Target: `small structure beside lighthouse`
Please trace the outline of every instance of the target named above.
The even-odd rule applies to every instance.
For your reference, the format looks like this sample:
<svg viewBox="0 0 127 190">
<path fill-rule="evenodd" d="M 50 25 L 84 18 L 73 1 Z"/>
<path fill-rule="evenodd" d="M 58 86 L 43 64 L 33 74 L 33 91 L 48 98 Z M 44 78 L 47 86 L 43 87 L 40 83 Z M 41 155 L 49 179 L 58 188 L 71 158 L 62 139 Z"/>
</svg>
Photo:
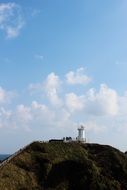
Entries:
<svg viewBox="0 0 127 190">
<path fill-rule="evenodd" d="M 69 143 L 73 142 L 80 143 L 86 143 L 86 134 L 85 127 L 82 125 L 81 124 L 79 128 L 78 126 L 78 136 L 76 138 L 72 138 L 71 136 L 66 137 L 68 136 L 61 138 L 63 139 L 50 139 L 49 142 L 62 142 Z"/>
<path fill-rule="evenodd" d="M 85 127 L 81 125 L 78 129 L 78 134 L 77 141 L 84 143 L 86 142 L 86 136 L 85 131 Z"/>
</svg>

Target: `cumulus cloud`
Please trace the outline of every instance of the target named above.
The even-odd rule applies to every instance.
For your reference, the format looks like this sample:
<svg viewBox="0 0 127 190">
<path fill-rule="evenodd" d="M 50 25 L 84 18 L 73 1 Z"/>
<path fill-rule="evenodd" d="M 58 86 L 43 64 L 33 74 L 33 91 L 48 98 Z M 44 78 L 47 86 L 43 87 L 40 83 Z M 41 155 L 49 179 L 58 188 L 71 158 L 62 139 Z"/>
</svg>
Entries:
<svg viewBox="0 0 127 190">
<path fill-rule="evenodd" d="M 18 105 L 17 108 L 16 113 L 18 120 L 24 124 L 26 124 L 30 121 L 32 120 L 32 116 L 31 111 L 29 107 L 25 106 L 22 104 L 20 105 Z"/>
<path fill-rule="evenodd" d="M 11 100 L 15 95 L 16 94 L 12 91 L 8 91 L 4 89 L 0 86 L 0 104 L 9 103 Z"/>
<path fill-rule="evenodd" d="M 50 73 L 44 81 L 45 82 L 35 84 L 31 84 L 29 87 L 30 91 L 35 91 L 35 92 L 40 90 L 43 95 L 45 92 L 46 97 L 50 103 L 51 104 L 57 107 L 64 107 L 72 113 L 81 111 L 87 114 L 99 116 L 107 115 L 116 116 L 120 108 L 119 107 L 119 102 L 121 102 L 120 105 L 123 101 L 125 102 L 126 97 L 120 99 L 120 98 L 115 90 L 110 88 L 105 84 L 101 84 L 99 90 L 97 91 L 96 89 L 92 88 L 87 91 L 83 94 L 81 94 L 77 95 L 76 92 L 72 92 L 66 93 L 65 89 L 62 89 L 62 96 L 60 93 L 62 86 L 63 82 L 59 77 L 59 76 L 54 73 Z M 80 68 L 81 69 L 77 69 L 78 75 L 82 69 Z M 65 84 L 64 83 L 64 88 L 65 88 Z M 66 77 L 68 74 L 67 72 Z"/>
<path fill-rule="evenodd" d="M 24 25 L 25 22 L 24 21 L 21 7 L 15 3 L 0 3 L 0 29 L 4 31 L 6 33 L 6 37 L 9 38 L 14 38 L 18 36 L 20 32 L 20 31 Z"/>
<path fill-rule="evenodd" d="M 32 129 L 36 129 L 39 127 L 43 129 L 44 127 L 47 131 L 50 128 L 58 128 L 68 126 L 73 122 L 70 119 L 70 113 L 65 109 L 64 108 L 60 110 L 54 109 L 44 104 L 42 104 L 36 101 L 34 101 L 28 106 L 21 104 L 17 105 L 15 109 L 10 111 L 11 110 L 7 110 L 3 107 L 0 108 L 0 128 L 5 128 L 18 129 L 18 128 L 22 129 L 26 131 L 31 131 Z"/>
<path fill-rule="evenodd" d="M 69 93 L 65 95 L 65 104 L 71 113 L 72 112 L 79 111 L 83 110 L 84 106 L 84 97 L 82 96 L 78 96 L 74 93 Z"/>
<path fill-rule="evenodd" d="M 61 84 L 61 80 L 59 78 L 55 73 L 52 73 L 48 75 L 44 83 L 44 88 L 48 98 L 51 104 L 55 106 L 60 106 L 62 105 L 62 101 L 60 97 L 59 98 L 58 93 L 60 89 Z"/>
<path fill-rule="evenodd" d="M 79 84 L 85 85 L 89 83 L 91 80 L 91 78 L 86 75 L 84 71 L 84 68 L 80 68 L 75 71 L 77 72 L 71 71 L 66 74 L 66 79 L 67 83 L 72 85 Z"/>
<path fill-rule="evenodd" d="M 106 114 L 112 115 L 116 115 L 118 112 L 118 96 L 116 91 L 110 88 L 106 85 L 105 84 L 101 84 L 100 87 L 99 91 L 97 93 L 95 89 L 90 89 L 87 93 L 86 98 L 85 102 L 86 100 L 86 105 L 88 113 L 96 115 L 108 115 Z"/>
<path fill-rule="evenodd" d="M 7 98 L 7 94 L 5 90 L 1 87 L 0 88 L 0 103 L 4 103 L 5 102 Z"/>
<path fill-rule="evenodd" d="M 48 100 L 52 105 L 58 107 L 56 106 L 61 106 L 62 104 L 62 100 L 59 96 L 59 94 L 61 87 L 62 82 L 61 82 L 60 78 L 56 74 L 52 72 L 52 73 L 49 74 L 44 81 L 40 83 L 37 83 L 33 84 L 35 83 L 30 84 L 28 88 L 31 94 L 39 93 L 40 95 L 40 93 L 44 95 L 45 95 Z"/>
<path fill-rule="evenodd" d="M 87 125 L 87 130 L 89 131 L 93 131 L 96 133 L 101 133 L 105 131 L 107 126 L 110 124 L 111 127 L 111 117 L 119 117 L 119 112 L 120 108 L 123 104 L 119 102 L 124 102 L 125 104 L 125 100 L 127 100 L 125 94 L 123 97 L 119 97 L 117 93 L 114 89 L 109 88 L 106 84 L 101 84 L 99 90 L 92 88 L 82 94 L 78 93 L 77 95 L 76 91 L 68 92 L 66 92 L 66 86 L 65 88 L 66 83 L 63 79 L 63 81 L 54 73 L 50 73 L 44 81 L 44 82 L 36 84 L 31 85 L 32 89 L 33 87 L 36 92 L 37 88 L 41 88 L 42 92 L 46 94 L 47 100 L 47 106 L 45 105 L 39 104 L 35 101 L 34 103 L 33 101 L 33 108 L 37 107 L 37 111 L 35 108 L 33 111 L 37 113 L 36 117 L 37 119 L 37 114 L 41 119 L 42 117 L 42 120 L 38 119 L 38 122 L 39 121 L 46 124 L 49 120 L 51 122 L 46 125 L 51 126 L 62 126 L 68 130 L 70 125 L 71 126 L 76 126 L 76 123 L 79 123 L 79 121 Z M 63 89 L 62 90 L 62 96 L 59 92 L 61 88 L 63 88 L 63 85 L 65 89 Z M 48 119 L 47 118 L 48 114 L 49 115 L 53 116 Z M 54 106 L 56 107 L 52 107 L 52 105 Z M 103 123 L 104 120 L 104 125 Z M 108 122 L 109 119 L 109 123 Z"/>
<path fill-rule="evenodd" d="M 116 91 L 110 88 L 106 85 L 101 83 L 99 91 L 96 91 L 96 90 L 92 88 L 82 95 L 77 95 L 77 94 L 73 92 L 66 94 L 65 95 L 65 104 L 68 109 L 72 112 L 77 111 L 77 112 L 81 111 L 87 114 L 99 116 L 108 115 L 114 116 L 118 114 L 119 108 L 119 103 L 118 103 L 120 98 L 118 96 Z M 123 100 L 125 104 L 125 98 L 127 102 L 127 100 L 124 95 L 124 98 L 121 99 L 121 103 Z"/>
<path fill-rule="evenodd" d="M 12 111 L 7 110 L 3 107 L 1 107 L 0 110 L 0 128 L 3 128 L 4 126 L 4 128 L 9 126 L 10 120 L 12 115 Z"/>
<path fill-rule="evenodd" d="M 32 83 L 28 86 L 28 89 L 31 95 L 36 94 L 42 93 L 43 89 L 43 84 L 41 83 L 34 83 L 36 84 Z"/>
<path fill-rule="evenodd" d="M 85 89 L 84 87 L 84 92 L 81 92 L 80 89 L 74 88 L 69 88 L 67 81 L 59 76 L 52 72 L 45 77 L 41 82 L 36 83 L 32 83 L 29 87 L 30 93 L 27 92 L 24 102 L 22 96 L 19 103 L 14 97 L 13 104 L 8 104 L 10 100 L 11 94 L 10 92 L 1 87 L 0 88 L 0 130 L 9 129 L 12 133 L 19 134 L 19 130 L 22 134 L 26 134 L 26 130 L 31 133 L 31 138 L 38 139 L 38 137 L 42 139 L 55 138 L 60 138 L 64 136 L 68 136 L 76 137 L 77 133 L 76 130 L 80 123 L 84 125 L 86 129 L 90 142 L 107 143 L 117 145 L 119 134 L 123 135 L 126 139 L 127 129 L 127 92 L 123 93 L 123 95 L 119 95 L 116 89 L 114 89 L 109 86 L 105 84 L 101 84 L 95 88 Z M 126 141 L 122 141 L 125 145 L 126 145 Z M 77 83 L 75 84 L 79 85 L 82 83 Z M 73 73 L 77 72 L 72 71 Z"/>
<path fill-rule="evenodd" d="M 123 96 L 120 96 L 118 101 L 119 107 L 119 115 L 127 115 L 127 91 L 126 91 Z"/>
<path fill-rule="evenodd" d="M 97 133 L 102 133 L 106 131 L 106 127 L 103 123 L 103 126 L 102 124 L 100 125 L 99 121 L 98 123 L 95 119 L 93 120 L 86 121 L 83 123 L 80 124 L 84 126 L 85 126 L 86 131 L 89 132 L 90 131 L 94 131 L 92 132 L 99 134 Z"/>
<path fill-rule="evenodd" d="M 54 110 L 53 112 L 49 107 L 44 104 L 41 104 L 36 101 L 33 101 L 31 106 L 31 110 L 34 120 L 35 118 L 36 123 L 40 124 L 40 123 L 44 125 L 51 125 L 51 122 L 52 124 L 55 116 Z"/>
<path fill-rule="evenodd" d="M 32 93 L 30 98 L 31 102 L 27 105 L 23 102 L 17 106 L 13 106 L 13 110 L 5 109 L 3 104 L 7 99 L 8 92 L 2 88 L 0 88 L 0 104 L 1 102 L 0 109 L 0 127 L 12 126 L 15 128 L 19 127 L 19 128 L 27 130 L 30 129 L 38 130 L 38 128 L 42 128 L 43 132 L 51 130 L 59 136 L 58 132 L 63 131 L 66 135 L 72 131 L 76 131 L 76 127 L 79 123 L 83 123 L 85 125 L 88 132 L 96 134 L 99 133 L 103 134 L 113 130 L 117 132 L 125 130 L 127 121 L 126 115 L 127 113 L 127 95 L 126 91 L 122 96 L 119 96 L 116 90 L 112 88 L 105 84 L 101 84 L 99 88 L 91 88 L 81 93 L 74 88 L 73 90 L 69 90 L 68 85 L 64 79 L 62 80 L 59 76 L 52 72 L 44 79 L 36 84 L 32 83 L 29 87 L 31 93 L 31 90 L 40 93 Z M 29 98 L 28 94 L 25 95 Z"/>
</svg>

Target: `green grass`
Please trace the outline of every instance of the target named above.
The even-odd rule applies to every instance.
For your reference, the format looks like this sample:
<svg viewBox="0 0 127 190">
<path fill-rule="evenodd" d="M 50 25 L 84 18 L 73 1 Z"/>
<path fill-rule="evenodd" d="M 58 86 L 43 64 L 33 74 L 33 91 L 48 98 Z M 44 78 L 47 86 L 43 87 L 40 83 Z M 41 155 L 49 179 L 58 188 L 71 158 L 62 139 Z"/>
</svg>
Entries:
<svg viewBox="0 0 127 190">
<path fill-rule="evenodd" d="M 69 143 L 56 142 L 48 143 L 44 143 L 34 142 L 28 147 L 20 154 L 13 159 L 2 168 L 0 170 L 0 190 L 58 190 L 111 190 L 127 190 L 127 157 L 123 153 L 112 147 L 104 145 L 91 144 Z"/>
</svg>

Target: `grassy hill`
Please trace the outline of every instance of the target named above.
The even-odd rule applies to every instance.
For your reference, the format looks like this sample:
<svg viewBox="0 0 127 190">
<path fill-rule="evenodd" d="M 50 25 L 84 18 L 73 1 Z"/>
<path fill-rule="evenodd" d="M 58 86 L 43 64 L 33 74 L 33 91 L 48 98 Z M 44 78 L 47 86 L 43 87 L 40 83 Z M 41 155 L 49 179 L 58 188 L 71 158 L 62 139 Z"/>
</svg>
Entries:
<svg viewBox="0 0 127 190">
<path fill-rule="evenodd" d="M 31 144 L 19 154 L 2 167 L 0 169 L 0 190 L 127 190 L 127 158 L 125 154 L 114 148 L 106 145 L 92 144 L 68 143 L 59 142 L 45 143 L 35 142 Z"/>
</svg>

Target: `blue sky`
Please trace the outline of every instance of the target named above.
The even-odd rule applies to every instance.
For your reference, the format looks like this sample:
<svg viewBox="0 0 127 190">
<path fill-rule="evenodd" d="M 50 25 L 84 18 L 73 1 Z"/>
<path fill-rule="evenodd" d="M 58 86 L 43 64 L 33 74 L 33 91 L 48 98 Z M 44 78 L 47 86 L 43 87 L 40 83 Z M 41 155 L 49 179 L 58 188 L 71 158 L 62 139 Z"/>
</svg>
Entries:
<svg viewBox="0 0 127 190">
<path fill-rule="evenodd" d="M 126 0 L 108 0 L 104 1 L 84 0 L 33 0 L 29 1 L 23 0 L 18 0 L 12 1 L 4 0 L 0 2 L 0 153 L 11 153 L 28 143 L 34 140 L 44 140 L 57 137 L 69 136 L 76 137 L 78 125 L 83 124 L 86 126 L 87 136 L 90 142 L 109 144 L 123 150 L 127 150 L 127 142 L 126 138 L 127 132 L 127 121 L 126 117 L 127 111 L 127 77 L 126 73 L 127 67 L 127 12 L 126 14 L 127 4 Z"/>
</svg>

